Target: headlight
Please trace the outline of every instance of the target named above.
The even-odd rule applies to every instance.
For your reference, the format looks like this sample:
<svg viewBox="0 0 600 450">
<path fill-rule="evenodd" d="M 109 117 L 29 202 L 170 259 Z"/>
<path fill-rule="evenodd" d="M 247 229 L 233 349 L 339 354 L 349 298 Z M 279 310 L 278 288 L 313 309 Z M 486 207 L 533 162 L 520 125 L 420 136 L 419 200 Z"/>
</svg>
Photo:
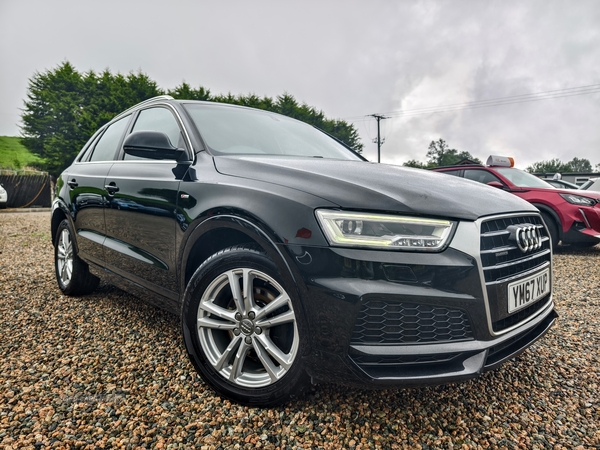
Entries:
<svg viewBox="0 0 600 450">
<path fill-rule="evenodd" d="M 434 252 L 442 250 L 448 243 L 455 226 L 455 222 L 443 220 L 413 217 L 324 210 L 317 210 L 316 215 L 323 230 L 330 244 L 335 246 L 381 248 L 398 250 Z"/>
<path fill-rule="evenodd" d="M 590 198 L 572 194 L 559 194 L 560 196 L 568 202 L 575 205 L 584 206 L 594 206 L 596 202 L 595 200 Z"/>
</svg>

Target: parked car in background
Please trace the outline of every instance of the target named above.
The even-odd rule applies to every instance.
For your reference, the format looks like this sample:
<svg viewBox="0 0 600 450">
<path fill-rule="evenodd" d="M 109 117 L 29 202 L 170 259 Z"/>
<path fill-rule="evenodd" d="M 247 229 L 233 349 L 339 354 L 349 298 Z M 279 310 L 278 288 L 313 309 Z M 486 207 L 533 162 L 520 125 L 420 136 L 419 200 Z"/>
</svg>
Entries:
<svg viewBox="0 0 600 450">
<path fill-rule="evenodd" d="M 580 187 L 581 190 L 586 190 L 600 192 L 600 178 L 593 178 L 588 180 L 583 184 Z"/>
<path fill-rule="evenodd" d="M 270 112 L 222 104 L 177 100 L 165 96 L 146 101 L 119 115 L 93 135 L 69 168 L 59 177 L 51 222 L 56 277 L 60 290 L 69 296 L 93 292 L 99 276 L 180 316 L 186 349 L 197 371 L 218 394 L 245 404 L 266 406 L 281 403 L 313 381 L 322 380 L 365 387 L 399 387 L 445 383 L 475 377 L 508 361 L 542 336 L 556 320 L 552 295 L 552 259 L 550 239 L 539 212 L 530 204 L 503 191 L 426 171 L 370 163 L 331 137 L 307 124 Z"/>
<path fill-rule="evenodd" d="M 592 246 L 600 243 L 600 193 L 576 190 L 558 189 L 551 186 L 544 180 L 524 171 L 514 168 L 514 159 L 505 157 L 489 156 L 486 165 L 477 164 L 443 167 L 431 169 L 438 172 L 465 178 L 495 187 L 511 193 L 531 203 L 539 209 L 549 230 L 553 246 L 557 246 L 559 242 L 585 246 Z"/>
<path fill-rule="evenodd" d="M 556 188 L 563 189 L 573 189 L 578 190 L 579 188 L 578 184 L 573 183 L 560 179 L 554 179 L 544 178 L 543 180 L 545 181 Z"/>
<path fill-rule="evenodd" d="M 0 209 L 3 209 L 7 207 L 8 200 L 8 196 L 7 192 L 2 184 L 0 184 Z"/>
</svg>

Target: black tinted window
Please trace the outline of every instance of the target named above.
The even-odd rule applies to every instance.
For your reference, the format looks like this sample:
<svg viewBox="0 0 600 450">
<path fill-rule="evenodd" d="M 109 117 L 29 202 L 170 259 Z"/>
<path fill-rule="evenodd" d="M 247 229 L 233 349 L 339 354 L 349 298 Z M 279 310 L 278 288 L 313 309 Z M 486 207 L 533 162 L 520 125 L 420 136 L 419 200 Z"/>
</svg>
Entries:
<svg viewBox="0 0 600 450">
<path fill-rule="evenodd" d="M 495 181 L 500 182 L 502 181 L 497 177 L 488 171 L 484 170 L 474 169 L 476 170 L 465 170 L 464 174 L 464 178 L 476 181 L 485 184 Z"/>
<path fill-rule="evenodd" d="M 132 132 L 141 131 L 158 131 L 166 134 L 173 146 L 180 148 L 185 147 L 179 126 L 173 114 L 167 108 L 158 107 L 142 110 L 139 114 L 133 127 Z M 124 154 L 124 160 L 145 159 L 140 157 Z"/>
<path fill-rule="evenodd" d="M 445 174 L 455 176 L 460 176 L 460 170 L 449 170 L 445 171 L 441 171 L 440 173 L 444 173 Z"/>
<path fill-rule="evenodd" d="M 117 151 L 117 147 L 129 121 L 130 116 L 126 116 L 109 126 L 102 136 L 96 144 L 90 159 L 90 161 L 108 161 L 114 159 Z"/>
</svg>

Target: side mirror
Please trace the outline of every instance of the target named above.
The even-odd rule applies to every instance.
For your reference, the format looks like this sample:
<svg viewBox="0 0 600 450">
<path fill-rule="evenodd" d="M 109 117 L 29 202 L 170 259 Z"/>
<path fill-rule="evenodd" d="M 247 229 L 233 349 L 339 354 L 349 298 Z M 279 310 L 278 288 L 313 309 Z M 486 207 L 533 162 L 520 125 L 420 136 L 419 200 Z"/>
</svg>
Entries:
<svg viewBox="0 0 600 450">
<path fill-rule="evenodd" d="M 156 160 L 172 159 L 178 161 L 186 155 L 186 150 L 177 148 L 172 145 L 167 135 L 161 132 L 153 131 L 139 131 L 131 134 L 125 139 L 123 146 L 124 152 L 133 156 Z"/>
<path fill-rule="evenodd" d="M 490 181 L 492 182 L 488 182 L 487 185 L 490 186 L 501 189 L 504 189 L 505 187 L 501 182 L 497 181 Z"/>
</svg>

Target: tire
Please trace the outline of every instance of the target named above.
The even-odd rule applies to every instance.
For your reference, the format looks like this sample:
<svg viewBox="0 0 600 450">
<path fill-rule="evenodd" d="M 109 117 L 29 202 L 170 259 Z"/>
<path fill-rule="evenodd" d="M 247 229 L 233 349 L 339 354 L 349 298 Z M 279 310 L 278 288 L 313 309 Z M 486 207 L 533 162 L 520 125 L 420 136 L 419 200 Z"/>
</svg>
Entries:
<svg viewBox="0 0 600 450">
<path fill-rule="evenodd" d="M 242 404 L 266 407 L 283 403 L 292 395 L 297 395 L 306 387 L 308 378 L 300 363 L 305 345 L 299 330 L 303 330 L 299 305 L 292 297 L 292 290 L 285 288 L 275 265 L 262 250 L 253 245 L 247 244 L 227 248 L 211 256 L 198 268 L 191 278 L 185 291 L 182 318 L 185 345 L 192 362 L 202 377 L 218 394 Z M 250 296 L 246 296 L 246 291 L 252 292 Z"/>
<path fill-rule="evenodd" d="M 77 256 L 74 244 L 74 235 L 69 223 L 65 218 L 59 225 L 55 239 L 55 273 L 59 287 L 65 295 L 74 296 L 83 295 L 93 292 L 97 287 L 99 283 L 99 279 L 90 273 L 88 265 Z"/>
<path fill-rule="evenodd" d="M 557 247 L 559 242 L 558 235 L 559 237 L 558 229 L 557 225 L 553 218 L 547 213 L 542 212 L 541 214 L 544 222 L 547 226 L 553 249 Z"/>
</svg>

